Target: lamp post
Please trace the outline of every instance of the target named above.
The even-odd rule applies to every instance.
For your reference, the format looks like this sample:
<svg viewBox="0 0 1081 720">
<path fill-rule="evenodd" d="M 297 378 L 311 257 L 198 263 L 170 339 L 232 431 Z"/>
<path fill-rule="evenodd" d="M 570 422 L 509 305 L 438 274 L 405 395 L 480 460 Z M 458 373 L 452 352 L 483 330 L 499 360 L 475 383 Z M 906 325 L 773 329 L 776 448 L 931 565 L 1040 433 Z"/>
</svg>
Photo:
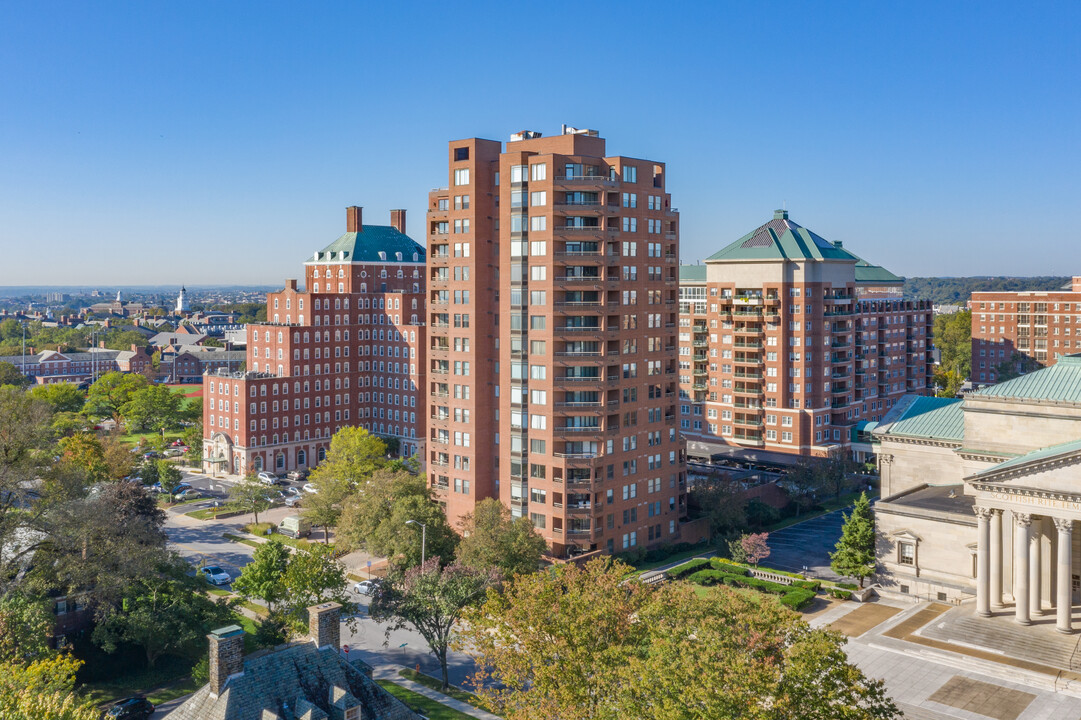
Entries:
<svg viewBox="0 0 1081 720">
<path fill-rule="evenodd" d="M 421 565 L 424 565 L 426 554 L 426 524 L 413 520 L 407 520 L 406 525 L 419 525 L 422 529 L 422 550 Z"/>
</svg>

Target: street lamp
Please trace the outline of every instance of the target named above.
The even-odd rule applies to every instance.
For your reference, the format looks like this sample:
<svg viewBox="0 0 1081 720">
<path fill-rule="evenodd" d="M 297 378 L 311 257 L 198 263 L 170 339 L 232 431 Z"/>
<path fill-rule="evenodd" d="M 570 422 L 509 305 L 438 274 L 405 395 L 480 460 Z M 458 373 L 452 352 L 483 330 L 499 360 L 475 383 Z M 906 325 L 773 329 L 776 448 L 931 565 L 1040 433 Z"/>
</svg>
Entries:
<svg viewBox="0 0 1081 720">
<path fill-rule="evenodd" d="M 425 561 L 426 549 L 426 524 L 411 519 L 406 521 L 406 525 L 419 525 L 422 529 L 422 550 L 421 565 L 423 565 Z"/>
</svg>

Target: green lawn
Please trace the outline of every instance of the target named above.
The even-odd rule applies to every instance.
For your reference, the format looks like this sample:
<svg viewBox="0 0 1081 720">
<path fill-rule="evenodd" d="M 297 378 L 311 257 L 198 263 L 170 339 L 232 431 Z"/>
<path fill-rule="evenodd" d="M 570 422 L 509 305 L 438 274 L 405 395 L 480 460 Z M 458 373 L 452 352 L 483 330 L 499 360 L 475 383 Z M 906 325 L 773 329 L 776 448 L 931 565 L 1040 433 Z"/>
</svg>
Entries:
<svg viewBox="0 0 1081 720">
<path fill-rule="evenodd" d="M 478 699 L 474 694 L 454 686 L 445 691 L 442 688 L 442 681 L 434 677 L 406 668 L 399 670 L 399 675 L 406 679 L 425 686 L 431 689 L 449 696 L 455 699 L 469 704 L 481 709 Z"/>
<path fill-rule="evenodd" d="M 431 720 L 472 720 L 471 716 L 467 715 L 407 689 L 390 681 L 384 680 L 376 680 L 379 685 L 409 706 L 416 712 L 427 717 Z"/>
<path fill-rule="evenodd" d="M 125 433 L 120 436 L 120 441 L 127 444 L 136 445 L 140 440 L 151 439 L 160 439 L 162 433 L 156 432 L 145 432 L 143 433 Z M 181 431 L 165 432 L 165 439 L 170 442 L 174 440 L 183 438 Z"/>
<path fill-rule="evenodd" d="M 237 512 L 231 511 L 221 508 L 206 508 L 185 513 L 187 516 L 202 520 L 209 520 L 219 518 L 224 518 L 236 516 L 242 514 Z"/>
<path fill-rule="evenodd" d="M 228 540 L 244 544 L 253 547 L 260 547 L 261 543 L 249 538 L 244 538 L 231 533 L 224 533 L 223 537 Z"/>
</svg>

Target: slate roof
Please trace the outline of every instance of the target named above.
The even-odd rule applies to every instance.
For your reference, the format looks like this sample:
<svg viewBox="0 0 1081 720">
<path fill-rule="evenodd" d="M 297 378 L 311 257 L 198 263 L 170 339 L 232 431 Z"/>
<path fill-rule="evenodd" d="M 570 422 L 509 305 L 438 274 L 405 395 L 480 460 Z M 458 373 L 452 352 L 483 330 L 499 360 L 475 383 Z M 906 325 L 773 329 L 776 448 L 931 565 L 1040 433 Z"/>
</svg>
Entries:
<svg viewBox="0 0 1081 720">
<path fill-rule="evenodd" d="M 1081 453 L 1081 439 L 1041 448 L 1008 460 L 1004 462 L 973 474 L 970 478 L 980 478 L 990 475 L 996 475 L 1004 471 L 1034 465 L 1055 458 Z"/>
<path fill-rule="evenodd" d="M 961 442 L 964 437 L 963 400 L 955 398 L 943 398 L 906 395 L 892 408 L 873 431 L 875 435 L 899 436 L 926 439 L 934 439 Z"/>
<path fill-rule="evenodd" d="M 679 282 L 705 282 L 707 278 L 707 269 L 705 265 L 679 265 Z"/>
<path fill-rule="evenodd" d="M 969 394 L 974 396 L 1010 398 L 1081 404 L 1081 354 L 1061 356 L 1052 366 L 1019 377 L 982 388 Z"/>
<path fill-rule="evenodd" d="M 332 716 L 331 706 L 355 698 L 362 706 L 362 717 L 366 720 L 419 720 L 419 716 L 342 657 L 334 647 L 317 649 L 314 642 L 308 641 L 291 645 L 264 655 L 245 658 L 242 674 L 230 678 L 218 698 L 211 697 L 209 684 L 197 691 L 179 707 L 166 716 L 170 720 L 262 720 L 266 718 L 277 718 L 281 720 L 315 720 Z"/>
<path fill-rule="evenodd" d="M 207 334 L 194 334 L 170 332 L 159 332 L 149 339 L 150 344 L 159 347 L 173 344 L 180 345 L 195 345 L 207 338 Z"/>
<path fill-rule="evenodd" d="M 815 233 L 789 220 L 787 211 L 777 210 L 772 220 L 744 236 L 707 258 L 706 262 L 714 261 L 767 260 L 783 259 L 794 260 L 825 260 L 859 262 L 860 258 L 844 249 L 839 244 L 831 243 Z"/>
<path fill-rule="evenodd" d="M 309 258 L 306 262 L 397 262 L 396 253 L 402 252 L 402 263 L 425 263 L 426 249 L 392 226 L 365 225 L 362 232 L 348 232 Z M 385 252 L 385 261 L 379 257 L 379 251 Z M 414 252 L 418 255 L 418 260 L 413 259 Z"/>
</svg>

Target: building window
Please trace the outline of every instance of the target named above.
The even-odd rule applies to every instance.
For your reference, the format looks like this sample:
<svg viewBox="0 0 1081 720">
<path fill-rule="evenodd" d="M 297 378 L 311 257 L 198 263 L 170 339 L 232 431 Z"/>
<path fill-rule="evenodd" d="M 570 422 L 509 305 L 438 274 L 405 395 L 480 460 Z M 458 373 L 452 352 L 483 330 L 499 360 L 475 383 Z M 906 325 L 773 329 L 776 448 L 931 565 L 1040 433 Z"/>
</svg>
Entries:
<svg viewBox="0 0 1081 720">
<path fill-rule="evenodd" d="M 454 169 L 454 184 L 457 186 L 470 185 L 470 171 L 468 168 Z"/>
<path fill-rule="evenodd" d="M 916 548 L 915 543 L 909 542 L 898 542 L 898 563 L 902 565 L 915 566 L 916 556 Z"/>
</svg>

